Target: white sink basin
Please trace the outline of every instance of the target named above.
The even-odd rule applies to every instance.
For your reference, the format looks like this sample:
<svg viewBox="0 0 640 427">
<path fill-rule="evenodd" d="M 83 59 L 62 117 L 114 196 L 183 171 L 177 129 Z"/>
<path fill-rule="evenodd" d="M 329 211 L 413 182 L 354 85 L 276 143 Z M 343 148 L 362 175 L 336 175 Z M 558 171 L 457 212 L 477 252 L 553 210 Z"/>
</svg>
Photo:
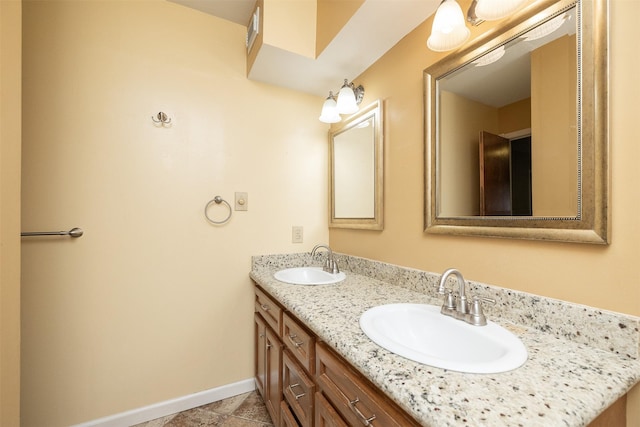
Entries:
<svg viewBox="0 0 640 427">
<path fill-rule="evenodd" d="M 396 354 L 417 362 L 444 369 L 468 373 L 496 373 L 509 371 L 520 367 L 527 359 L 528 355 L 525 347 L 518 337 L 502 327 L 490 321 L 486 326 L 474 326 L 440 313 L 440 307 L 422 304 L 389 304 L 372 308 L 363 313 L 360 319 L 360 326 L 366 335 L 377 344 Z"/>
<path fill-rule="evenodd" d="M 279 271 L 274 274 L 275 279 L 286 283 L 302 285 L 319 285 L 334 284 L 343 281 L 346 277 L 345 273 L 341 272 L 336 274 L 326 272 L 320 267 L 301 267 L 297 268 L 291 268 Z"/>
</svg>

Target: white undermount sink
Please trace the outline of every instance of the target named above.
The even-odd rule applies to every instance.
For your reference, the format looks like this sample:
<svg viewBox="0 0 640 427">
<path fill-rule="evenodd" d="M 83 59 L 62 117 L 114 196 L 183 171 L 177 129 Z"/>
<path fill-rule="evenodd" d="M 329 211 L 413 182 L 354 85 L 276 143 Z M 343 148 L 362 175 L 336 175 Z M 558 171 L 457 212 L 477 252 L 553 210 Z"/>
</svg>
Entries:
<svg viewBox="0 0 640 427">
<path fill-rule="evenodd" d="M 321 285 L 334 284 L 343 281 L 346 277 L 345 273 L 341 272 L 334 274 L 325 271 L 320 267 L 299 267 L 280 270 L 274 274 L 274 278 L 278 280 L 286 283 L 302 285 Z"/>
<path fill-rule="evenodd" d="M 526 348 L 519 338 L 504 328 L 490 321 L 486 326 L 474 326 L 440 313 L 440 307 L 431 305 L 406 303 L 383 305 L 374 307 L 364 312 L 360 318 L 360 327 L 371 340 L 391 352 L 417 362 L 444 369 L 468 373 L 498 373 L 513 370 L 524 364 L 528 356 Z"/>
</svg>

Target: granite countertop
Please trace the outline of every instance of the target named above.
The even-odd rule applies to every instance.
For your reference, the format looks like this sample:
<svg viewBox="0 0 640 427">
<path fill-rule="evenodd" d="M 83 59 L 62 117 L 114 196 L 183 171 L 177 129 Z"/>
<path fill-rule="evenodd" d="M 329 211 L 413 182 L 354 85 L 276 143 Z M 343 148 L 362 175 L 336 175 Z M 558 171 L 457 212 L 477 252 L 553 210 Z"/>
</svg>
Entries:
<svg viewBox="0 0 640 427">
<path fill-rule="evenodd" d="M 471 294 L 479 293 L 497 299 L 496 306 L 484 308 L 488 318 L 515 333 L 527 347 L 529 358 L 523 366 L 513 371 L 496 374 L 465 374 L 424 365 L 393 354 L 374 343 L 361 330 L 358 323 L 360 315 L 369 308 L 384 304 L 406 302 L 441 305 L 441 298 L 434 292 L 439 275 L 338 254 L 338 261 L 348 277 L 342 282 L 334 285 L 312 286 L 291 285 L 274 280 L 273 275 L 278 269 L 307 265 L 321 265 L 319 259 L 311 259 L 308 254 L 253 257 L 251 277 L 314 332 L 424 426 L 450 426 L 585 426 L 640 380 L 640 318 L 614 313 L 471 282 Z"/>
</svg>

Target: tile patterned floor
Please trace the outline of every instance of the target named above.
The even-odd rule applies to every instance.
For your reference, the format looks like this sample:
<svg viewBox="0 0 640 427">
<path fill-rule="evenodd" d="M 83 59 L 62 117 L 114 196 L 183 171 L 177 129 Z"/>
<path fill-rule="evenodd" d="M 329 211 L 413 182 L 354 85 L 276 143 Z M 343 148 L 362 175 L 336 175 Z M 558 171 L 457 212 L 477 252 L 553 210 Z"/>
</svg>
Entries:
<svg viewBox="0 0 640 427">
<path fill-rule="evenodd" d="M 253 391 L 209 404 L 133 426 L 134 427 L 199 427 L 212 426 L 235 427 L 274 427 L 262 399 L 257 392 Z"/>
</svg>

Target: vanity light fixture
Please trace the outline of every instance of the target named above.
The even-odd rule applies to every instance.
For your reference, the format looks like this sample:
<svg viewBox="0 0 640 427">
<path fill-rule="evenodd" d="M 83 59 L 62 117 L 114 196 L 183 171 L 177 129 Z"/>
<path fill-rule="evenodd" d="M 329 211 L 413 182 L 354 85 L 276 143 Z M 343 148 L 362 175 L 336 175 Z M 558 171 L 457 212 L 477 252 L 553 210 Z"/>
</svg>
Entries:
<svg viewBox="0 0 640 427">
<path fill-rule="evenodd" d="M 461 9 L 456 0 L 443 0 L 436 11 L 432 27 L 431 34 L 427 41 L 427 45 L 431 50 L 439 52 L 452 50 L 462 45 L 470 37 L 470 31 L 465 25 L 464 17 Z"/>
<path fill-rule="evenodd" d="M 359 104 L 361 103 L 364 96 L 364 87 L 360 85 L 356 87 L 353 82 L 349 83 L 348 79 L 344 79 L 344 83 L 339 92 L 337 98 L 334 96 L 332 91 L 329 92 L 329 95 L 324 102 L 319 120 L 325 123 L 336 123 L 341 121 L 340 114 L 353 114 L 359 110 Z"/>
<path fill-rule="evenodd" d="M 435 14 L 431 34 L 427 41 L 427 45 L 431 50 L 441 52 L 455 49 L 462 45 L 469 37 L 470 31 L 465 24 L 465 20 L 460 7 L 456 0 L 442 0 Z M 471 25 L 476 26 L 485 21 L 498 20 L 508 16 L 517 10 L 525 4 L 528 0 L 473 0 L 467 12 L 467 20 Z"/>
</svg>

